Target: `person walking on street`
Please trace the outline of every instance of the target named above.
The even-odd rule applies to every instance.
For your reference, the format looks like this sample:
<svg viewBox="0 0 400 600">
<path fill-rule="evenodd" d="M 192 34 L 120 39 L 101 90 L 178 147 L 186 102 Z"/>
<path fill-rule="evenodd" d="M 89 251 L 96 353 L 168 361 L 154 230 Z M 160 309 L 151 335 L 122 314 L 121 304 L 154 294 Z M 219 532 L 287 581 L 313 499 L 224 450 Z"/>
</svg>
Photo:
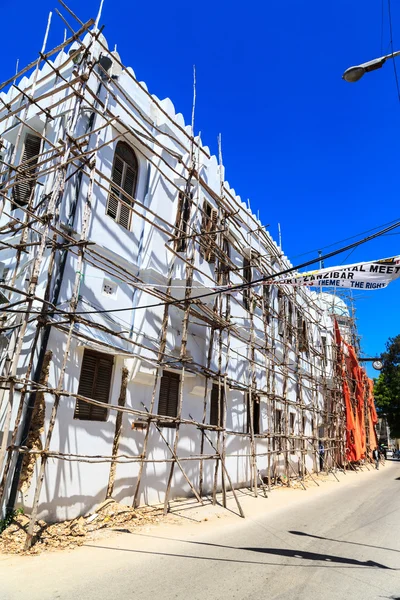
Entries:
<svg viewBox="0 0 400 600">
<path fill-rule="evenodd" d="M 323 471 L 324 467 L 324 455 L 325 451 L 324 446 L 322 441 L 320 441 L 319 444 L 319 453 L 320 467 L 320 471 Z"/>
<path fill-rule="evenodd" d="M 373 451 L 373 458 L 375 461 L 376 469 L 379 470 L 379 467 L 380 453 L 378 448 L 375 448 Z"/>
</svg>

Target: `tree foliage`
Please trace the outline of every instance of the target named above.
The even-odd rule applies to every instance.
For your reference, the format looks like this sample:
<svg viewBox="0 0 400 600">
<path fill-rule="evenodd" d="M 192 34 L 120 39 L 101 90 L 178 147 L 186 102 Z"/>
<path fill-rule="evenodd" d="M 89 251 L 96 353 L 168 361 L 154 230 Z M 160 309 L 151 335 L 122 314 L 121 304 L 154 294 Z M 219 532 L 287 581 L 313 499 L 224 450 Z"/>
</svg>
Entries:
<svg viewBox="0 0 400 600">
<path fill-rule="evenodd" d="M 386 351 L 382 356 L 383 367 L 378 378 L 375 381 L 374 393 L 376 405 L 379 413 L 387 418 L 392 438 L 400 438 L 400 335 L 397 336 L 388 340 L 386 346 Z"/>
</svg>

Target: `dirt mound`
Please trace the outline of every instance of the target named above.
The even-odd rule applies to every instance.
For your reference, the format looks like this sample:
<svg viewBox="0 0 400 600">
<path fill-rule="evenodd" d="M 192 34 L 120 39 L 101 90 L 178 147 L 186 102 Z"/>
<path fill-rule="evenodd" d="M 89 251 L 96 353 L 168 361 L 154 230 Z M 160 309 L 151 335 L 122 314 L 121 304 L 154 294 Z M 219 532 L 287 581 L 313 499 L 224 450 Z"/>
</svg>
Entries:
<svg viewBox="0 0 400 600">
<path fill-rule="evenodd" d="M 162 509 L 149 507 L 135 509 L 108 499 L 97 507 L 96 511 L 89 515 L 62 522 L 50 524 L 40 520 L 36 523 L 34 530 L 33 544 L 27 554 L 37 554 L 43 551 L 79 547 L 92 538 L 95 532 L 104 529 L 122 528 L 126 531 L 132 531 L 140 526 L 158 523 L 163 515 Z M 0 535 L 0 553 L 24 554 L 24 547 L 29 520 L 28 516 L 20 514 L 13 519 L 11 523 Z"/>
</svg>

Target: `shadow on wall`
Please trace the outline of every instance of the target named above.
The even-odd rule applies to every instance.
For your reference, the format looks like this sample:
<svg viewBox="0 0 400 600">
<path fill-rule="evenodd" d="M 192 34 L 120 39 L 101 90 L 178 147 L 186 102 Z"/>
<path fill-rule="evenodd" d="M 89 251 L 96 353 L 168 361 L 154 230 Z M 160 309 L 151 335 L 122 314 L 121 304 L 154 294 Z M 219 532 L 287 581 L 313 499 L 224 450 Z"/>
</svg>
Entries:
<svg viewBox="0 0 400 600">
<path fill-rule="evenodd" d="M 106 497 L 107 486 L 108 480 L 96 495 L 83 495 L 79 494 L 73 495 L 54 495 L 49 502 L 41 501 L 39 507 L 39 512 L 38 519 L 43 518 L 50 522 L 56 522 L 75 518 L 80 515 L 85 515 L 92 512 L 98 504 L 104 501 Z M 125 481 L 120 480 L 121 485 L 132 486 L 132 480 L 127 478 Z M 27 510 L 28 515 L 30 511 Z"/>
</svg>

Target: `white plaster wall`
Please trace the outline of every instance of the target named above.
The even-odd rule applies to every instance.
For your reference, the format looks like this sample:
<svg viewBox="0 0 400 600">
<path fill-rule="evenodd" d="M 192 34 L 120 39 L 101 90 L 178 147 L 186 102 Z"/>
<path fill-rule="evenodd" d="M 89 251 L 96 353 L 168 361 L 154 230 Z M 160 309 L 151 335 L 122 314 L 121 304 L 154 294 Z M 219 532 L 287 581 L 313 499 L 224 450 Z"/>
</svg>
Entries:
<svg viewBox="0 0 400 600">
<path fill-rule="evenodd" d="M 132 276 L 136 275 L 151 285 L 165 285 L 173 256 L 167 248 L 175 222 L 179 189 L 184 189 L 185 166 L 189 164 L 189 140 L 176 126 L 186 127 L 182 115 L 176 113 L 171 100 L 165 99 L 157 106 L 129 76 L 133 71 L 129 68 L 117 80 L 131 100 L 129 101 L 113 87 L 122 107 L 109 95 L 109 106 L 131 130 L 122 137 L 135 149 L 139 163 L 139 170 L 136 199 L 146 205 L 148 222 L 141 218 L 144 209 L 136 205 L 139 214 L 133 214 L 130 231 L 123 228 L 106 215 L 108 185 L 103 177 L 110 178 L 119 127 L 111 126 L 89 138 L 89 148 L 105 145 L 96 155 L 97 177 L 105 189 L 95 184 L 88 236 L 97 252 L 117 263 Z M 124 335 L 124 341 L 106 333 L 109 342 L 117 347 L 109 403 L 116 404 L 119 393 L 123 365 L 129 363 L 132 376 L 128 386 L 126 406 L 141 411 L 151 403 L 154 381 L 153 372 L 164 307 L 141 308 L 158 302 L 156 298 L 144 290 L 133 290 L 123 280 L 85 262 L 80 289 L 80 310 L 126 308 L 135 309 L 110 316 L 92 315 L 90 319 Z M 49 459 L 46 468 L 46 476 L 40 500 L 39 517 L 58 520 L 71 518 L 89 511 L 105 497 L 110 466 L 109 462 L 89 463 Z M 62 396 L 50 449 L 69 454 L 109 456 L 112 450 L 116 413 L 110 410 L 106 422 L 79 421 L 73 418 L 75 401 L 71 396 Z M 231 295 L 232 322 L 240 328 L 241 336 L 230 336 L 230 357 L 223 356 L 222 368 L 228 379 L 240 381 L 245 387 L 250 380 L 250 366 L 247 358 L 250 320 L 240 292 Z M 248 246 L 264 255 L 270 253 L 280 256 L 284 268 L 290 268 L 290 263 L 267 233 L 268 244 L 252 231 L 261 223 L 225 180 L 226 198 L 232 193 L 245 226 L 230 225 L 231 235 L 247 240 Z M 326 376 L 333 377 L 332 362 L 333 325 L 331 318 L 312 304 L 310 292 L 302 290 L 300 295 L 309 324 L 309 342 L 321 349 L 321 331 L 327 338 L 327 355 Z M 234 486 L 249 484 L 250 475 L 250 438 L 227 433 L 227 466 Z M 163 501 L 171 463 L 156 462 L 145 464 L 140 491 L 140 501 L 146 504 Z M 182 418 L 201 421 L 203 416 L 205 377 L 186 372 L 183 384 Z M 283 383 L 285 372 L 279 365 L 284 356 L 283 343 L 279 339 L 276 318 L 272 312 L 267 330 L 276 340 L 271 351 L 275 362 L 275 395 L 296 402 L 296 386 L 290 379 L 285 390 Z M 114 497 L 121 502 L 132 503 L 139 467 L 137 462 L 117 463 Z M 245 433 L 247 414 L 244 392 L 236 389 L 227 389 L 227 429 L 237 433 Z M 191 322 L 188 333 L 188 352 L 194 362 L 205 366 L 210 334 L 204 324 Z M 145 433 L 131 428 L 136 416 L 124 413 L 119 453 L 137 457 L 142 453 Z M 77 393 L 84 344 L 73 338 L 63 386 L 72 393 Z M 177 456 L 188 456 L 200 453 L 201 434 L 194 426 L 181 424 Z M 200 153 L 199 171 L 213 192 L 220 193 L 220 173 L 217 158 Z M 49 385 L 57 385 L 65 343 L 65 333 L 52 330 L 49 347 L 54 352 Z M 182 311 L 173 307 L 169 313 L 167 350 L 177 355 L 182 337 Z M 214 269 L 196 250 L 194 285 L 206 291 L 215 285 Z M 66 307 L 71 297 L 77 266 L 76 258 L 69 254 L 60 299 L 61 306 Z M 152 426 L 147 451 L 147 457 L 162 461 L 171 455 L 156 429 Z M 61 207 L 60 218 L 66 224 L 74 200 L 76 180 L 76 175 L 68 181 Z M 73 228 L 80 235 L 84 205 L 88 191 L 88 178 L 83 176 Z M 178 258 L 173 270 L 173 293 L 181 298 L 187 270 Z M 255 358 L 260 364 L 255 373 L 258 388 L 267 392 L 267 365 L 262 352 L 255 351 Z M 191 494 L 190 490 L 179 469 L 175 465 L 171 498 Z M 261 433 L 273 432 L 273 415 L 268 409 L 265 397 L 261 397 Z M 302 397 L 307 406 L 324 406 L 323 394 L 314 395 L 304 377 Z M 232 247 L 231 259 L 238 271 L 231 273 L 231 284 L 242 283 L 243 256 Z M 46 132 L 50 141 L 55 142 L 65 129 L 65 119 L 60 115 Z M 204 461 L 204 492 L 211 492 L 215 465 L 214 461 Z M 199 485 L 199 464 L 193 460 L 182 463 L 194 486 Z M 261 311 L 257 309 L 254 316 L 255 336 L 260 345 L 265 337 Z M 193 193 L 201 205 L 205 199 L 215 208 L 215 201 L 207 191 L 198 189 L 194 180 Z M 37 469 L 29 492 L 18 500 L 30 511 L 37 474 Z M 43 186 L 37 186 L 36 200 L 53 186 L 53 174 L 42 179 Z M 75 135 L 83 135 L 88 121 L 88 112 L 83 109 L 78 120 Z M 19 372 L 24 373 L 32 332 L 31 328 L 26 339 Z M 103 294 L 104 279 L 111 279 L 118 289 L 114 297 Z M 273 460 L 277 474 L 284 474 L 284 454 L 280 453 Z M 292 375 L 296 367 L 296 352 L 293 346 L 286 355 Z M 45 259 L 37 292 L 43 295 L 48 263 Z M 257 453 L 267 453 L 268 440 L 256 438 Z M 311 412 L 304 410 L 306 435 L 311 435 Z M 267 456 L 258 458 L 258 467 L 264 476 L 268 466 Z M 163 434 L 172 446 L 176 430 L 163 428 Z M 298 366 L 303 375 L 311 371 L 304 356 Z M 50 415 L 52 399 L 48 394 L 46 398 L 46 427 Z M 72 105 L 68 100 L 57 109 L 57 115 L 64 114 Z M 54 85 L 54 77 L 36 90 L 38 94 Z M 217 371 L 217 339 L 210 368 Z M 180 155 L 180 162 L 157 144 L 162 144 Z M 289 457 L 294 469 L 298 469 L 299 452 Z M 306 458 L 306 469 L 313 470 L 313 459 L 310 452 Z M 271 293 L 273 307 L 277 310 L 277 287 Z M 300 415 L 296 412 L 295 433 L 301 431 Z M 95 93 L 99 84 L 92 75 L 89 85 Z M 210 381 L 208 386 L 206 420 L 209 420 Z M 155 136 L 155 141 L 144 140 L 137 132 Z M 206 440 L 204 454 L 215 453 Z M 208 437 L 216 444 L 217 433 L 211 432 Z M 158 404 L 159 382 L 155 394 L 155 411 Z M 9 102 L 15 92 L 11 91 L 3 97 Z M 271 262 L 271 271 L 279 272 L 280 267 Z M 122 351 L 132 353 L 129 360 L 120 355 Z M 101 116 L 96 116 L 94 127 L 101 125 Z M 254 268 L 253 279 L 264 275 Z M 103 88 L 99 94 L 104 102 L 107 95 Z M 70 67 L 64 71 L 64 76 L 72 77 Z M 23 211 L 17 209 L 14 214 L 23 219 Z M 31 79 L 19 83 L 27 89 Z M 166 231 L 158 231 L 152 223 L 162 226 Z M 6 262 L 12 263 L 12 256 L 4 254 Z M 8 217 L 3 214 L 0 224 L 6 224 Z M 22 140 L 16 156 L 18 162 L 22 148 Z M 123 107 L 128 107 L 134 113 L 130 117 Z M 13 152 L 8 141 L 4 151 Z M 64 61 L 66 55 L 61 55 L 55 60 Z M 319 318 L 319 326 L 310 323 Z M 148 369 L 144 378 L 143 367 Z M 150 123 L 141 116 L 142 111 Z"/>
</svg>

